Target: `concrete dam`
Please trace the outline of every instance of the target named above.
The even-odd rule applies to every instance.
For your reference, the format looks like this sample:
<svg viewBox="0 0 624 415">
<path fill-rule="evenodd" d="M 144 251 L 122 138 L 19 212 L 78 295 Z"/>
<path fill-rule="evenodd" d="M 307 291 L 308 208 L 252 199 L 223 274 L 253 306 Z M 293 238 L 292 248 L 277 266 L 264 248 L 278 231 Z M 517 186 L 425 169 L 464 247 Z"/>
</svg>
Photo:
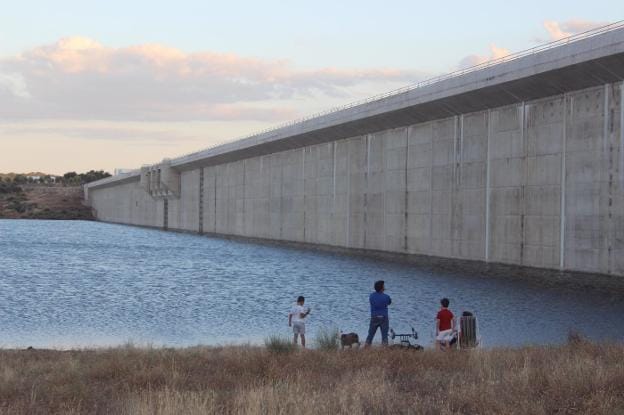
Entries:
<svg viewBox="0 0 624 415">
<path fill-rule="evenodd" d="M 448 258 L 624 276 L 624 24 L 619 23 L 465 70 L 238 140 L 85 185 L 85 197 L 101 221 L 210 234 L 312 244 L 347 249 Z"/>
</svg>

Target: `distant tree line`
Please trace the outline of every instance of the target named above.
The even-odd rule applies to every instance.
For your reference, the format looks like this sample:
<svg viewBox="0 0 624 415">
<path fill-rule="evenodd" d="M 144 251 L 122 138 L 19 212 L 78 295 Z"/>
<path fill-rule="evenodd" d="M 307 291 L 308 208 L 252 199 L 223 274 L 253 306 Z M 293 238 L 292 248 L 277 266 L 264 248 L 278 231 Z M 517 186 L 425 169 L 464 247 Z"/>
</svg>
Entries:
<svg viewBox="0 0 624 415">
<path fill-rule="evenodd" d="M 69 186 L 77 186 L 112 176 L 111 174 L 102 170 L 91 170 L 85 173 L 68 172 L 61 176 L 44 175 L 35 177 L 18 174 L 12 177 L 7 176 L 2 180 L 0 182 L 4 189 L 8 189 L 7 184 L 16 186 L 26 184 L 32 184 L 36 183 L 49 185 L 54 183 Z"/>
<path fill-rule="evenodd" d="M 63 175 L 61 181 L 66 184 L 71 185 L 79 185 L 88 183 L 99 180 L 104 178 L 111 177 L 111 174 L 102 170 L 97 171 L 91 170 L 85 173 L 68 172 Z"/>
</svg>

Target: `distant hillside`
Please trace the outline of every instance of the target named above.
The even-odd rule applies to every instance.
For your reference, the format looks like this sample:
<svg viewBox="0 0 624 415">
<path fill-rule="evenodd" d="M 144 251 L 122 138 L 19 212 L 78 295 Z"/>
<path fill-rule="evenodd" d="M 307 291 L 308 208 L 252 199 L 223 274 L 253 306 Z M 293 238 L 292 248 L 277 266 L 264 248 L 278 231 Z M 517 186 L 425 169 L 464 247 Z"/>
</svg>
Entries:
<svg viewBox="0 0 624 415">
<path fill-rule="evenodd" d="M 12 181 L 17 175 L 30 176 L 41 176 L 39 177 L 46 176 L 56 176 L 47 173 L 39 172 L 19 173 L 15 173 L 11 172 L 9 173 L 0 173 L 0 179 L 10 178 Z"/>
<path fill-rule="evenodd" d="M 41 172 L 17 173 L 0 173 L 0 182 L 15 182 L 18 184 L 31 184 L 35 183 L 39 184 L 52 185 L 60 183 L 67 186 L 77 186 L 111 176 L 111 174 L 102 170 L 91 170 L 83 173 L 78 173 L 74 171 L 68 172 L 61 176 L 55 175 L 51 175 Z"/>
<path fill-rule="evenodd" d="M 81 186 L 59 186 L 17 185 L 2 183 L 0 187 L 0 218 L 7 219 L 75 219 L 92 220 L 93 216 L 89 207 L 83 205 L 83 192 Z"/>
</svg>

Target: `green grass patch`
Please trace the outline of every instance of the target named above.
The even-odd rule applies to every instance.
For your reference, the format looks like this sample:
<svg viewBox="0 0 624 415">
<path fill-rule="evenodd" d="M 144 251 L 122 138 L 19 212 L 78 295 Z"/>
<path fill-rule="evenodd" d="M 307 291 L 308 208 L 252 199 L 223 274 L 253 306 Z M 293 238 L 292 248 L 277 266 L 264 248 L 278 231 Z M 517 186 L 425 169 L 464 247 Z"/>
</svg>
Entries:
<svg viewBox="0 0 624 415">
<path fill-rule="evenodd" d="M 266 348 L 269 352 L 279 354 L 290 353 L 296 350 L 297 346 L 289 339 L 279 335 L 269 335 L 264 341 Z"/>
<path fill-rule="evenodd" d="M 340 331 L 336 328 L 321 328 L 317 333 L 315 341 L 316 345 L 318 349 L 326 351 L 337 350 L 340 345 Z"/>
</svg>

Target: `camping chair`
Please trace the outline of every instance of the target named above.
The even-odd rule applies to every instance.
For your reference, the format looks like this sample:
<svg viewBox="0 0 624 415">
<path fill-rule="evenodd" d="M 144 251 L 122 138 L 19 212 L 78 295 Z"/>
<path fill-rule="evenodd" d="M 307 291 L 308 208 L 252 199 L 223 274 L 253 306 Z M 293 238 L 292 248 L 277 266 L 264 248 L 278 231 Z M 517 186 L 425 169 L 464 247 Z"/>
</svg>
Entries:
<svg viewBox="0 0 624 415">
<path fill-rule="evenodd" d="M 477 321 L 476 316 L 468 312 L 464 312 L 460 318 L 459 325 L 459 331 L 458 348 L 463 349 L 475 348 L 479 346 L 481 342 L 480 339 Z"/>
</svg>

